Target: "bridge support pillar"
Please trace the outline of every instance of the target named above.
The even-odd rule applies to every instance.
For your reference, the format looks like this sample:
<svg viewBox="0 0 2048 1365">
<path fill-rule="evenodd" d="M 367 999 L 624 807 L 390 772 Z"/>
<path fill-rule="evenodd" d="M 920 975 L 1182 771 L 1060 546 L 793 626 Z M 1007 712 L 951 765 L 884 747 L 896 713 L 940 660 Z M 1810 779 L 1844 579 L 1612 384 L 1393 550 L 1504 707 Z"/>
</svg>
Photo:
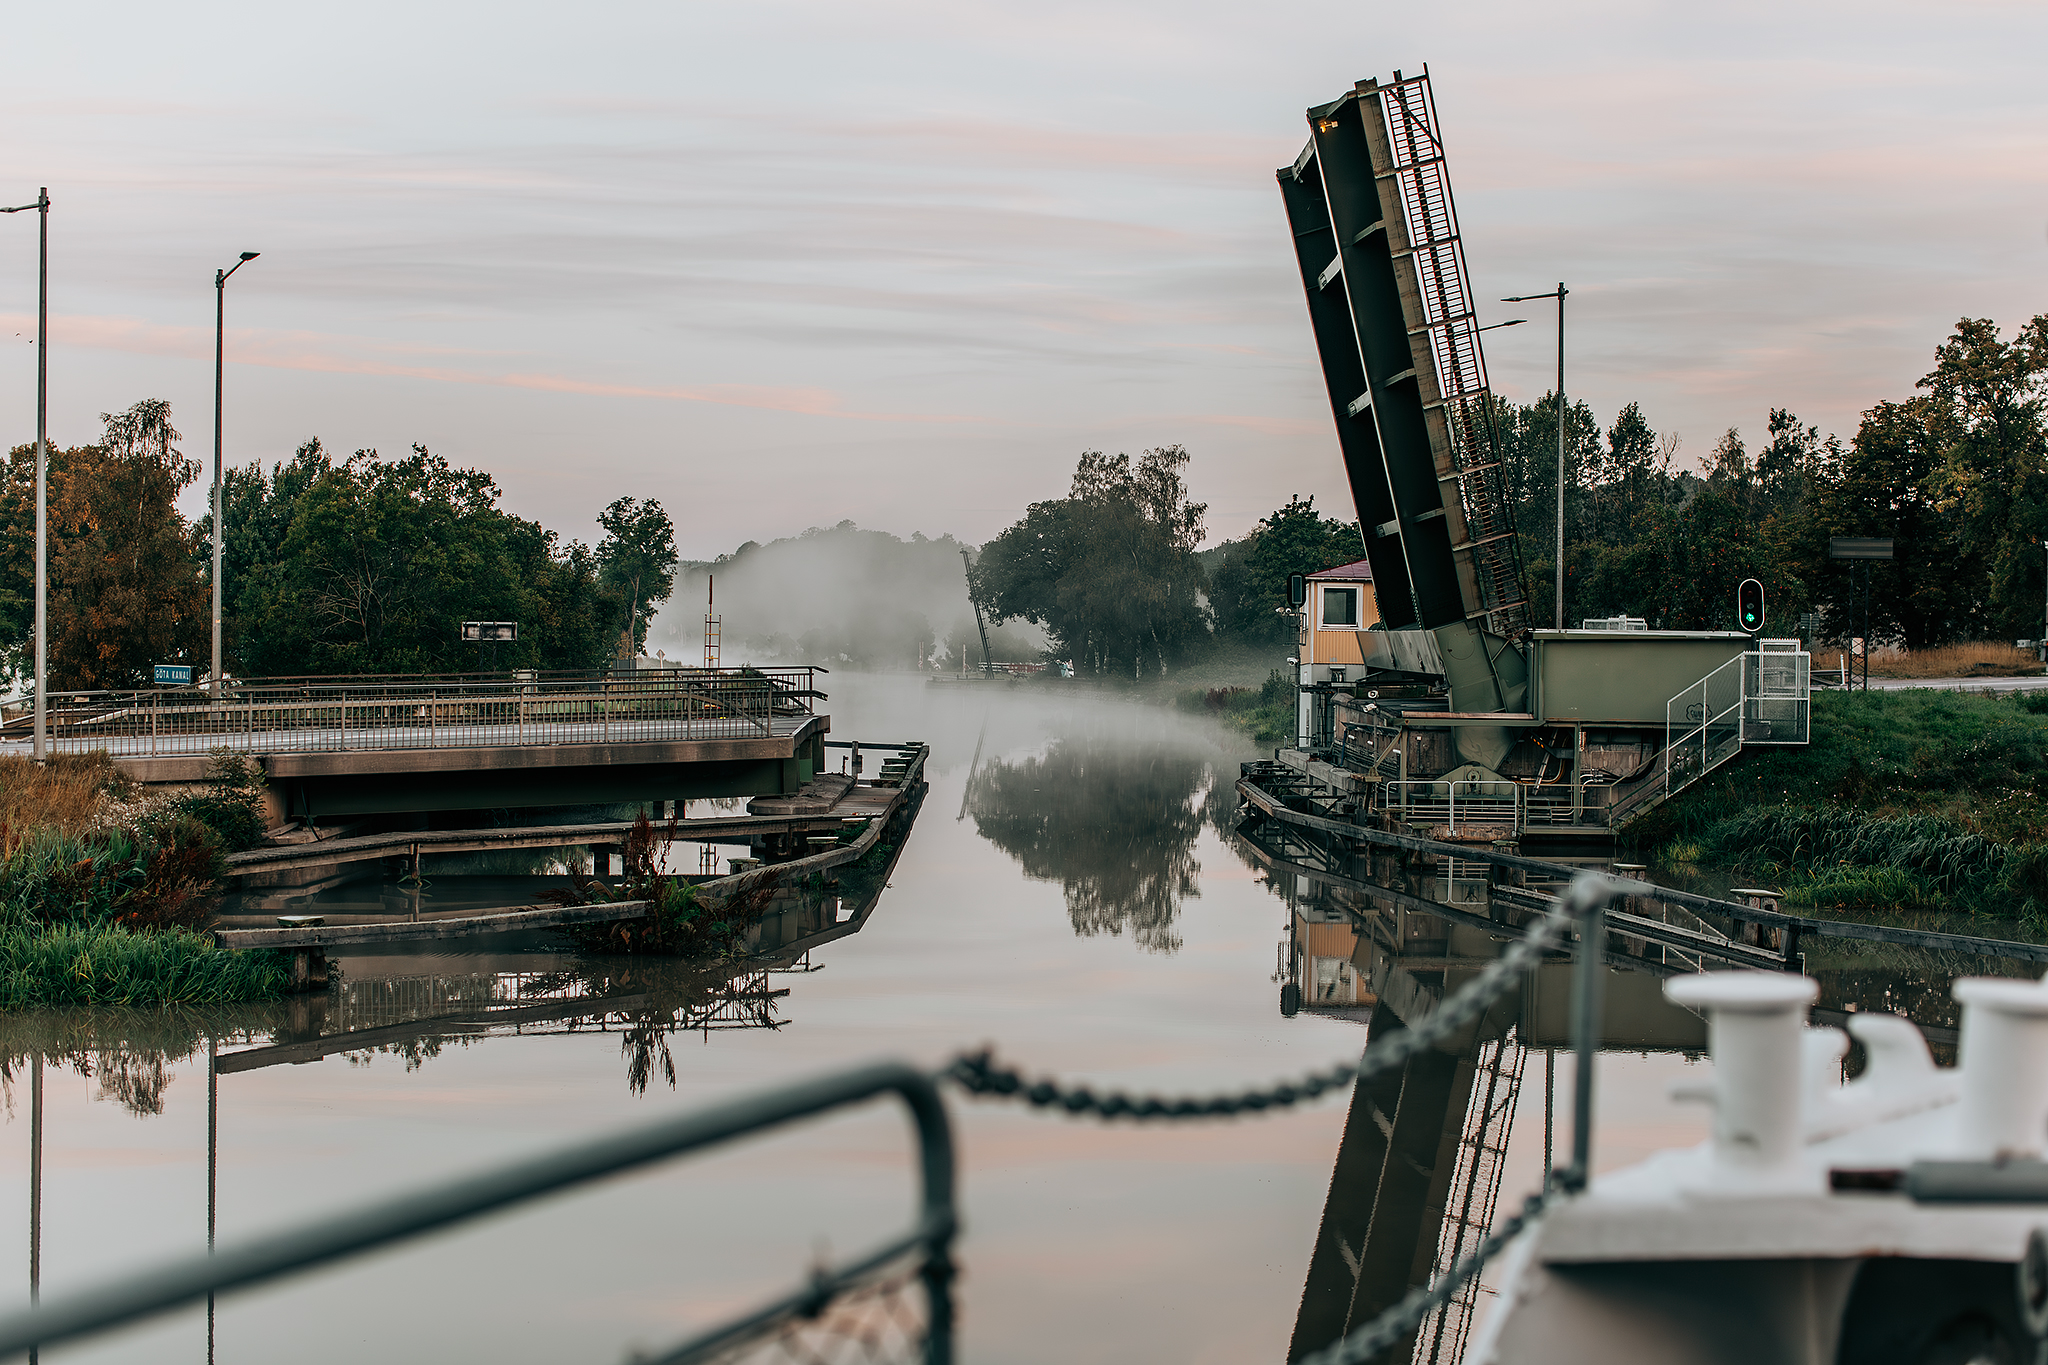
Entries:
<svg viewBox="0 0 2048 1365">
<path fill-rule="evenodd" d="M 329 968 L 323 949 L 316 947 L 292 949 L 291 990 L 295 993 L 302 993 L 325 990 L 329 983 Z"/>
</svg>

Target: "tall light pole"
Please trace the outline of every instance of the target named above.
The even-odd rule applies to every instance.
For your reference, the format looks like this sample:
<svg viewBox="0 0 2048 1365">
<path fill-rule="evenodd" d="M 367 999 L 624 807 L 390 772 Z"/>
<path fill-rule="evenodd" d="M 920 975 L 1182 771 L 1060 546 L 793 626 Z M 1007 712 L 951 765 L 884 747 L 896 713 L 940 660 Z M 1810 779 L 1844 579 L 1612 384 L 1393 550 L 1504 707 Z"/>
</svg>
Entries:
<svg viewBox="0 0 2048 1365">
<path fill-rule="evenodd" d="M 1557 303 L 1558 332 L 1556 393 L 1558 416 L 1557 451 L 1557 495 L 1554 624 L 1559 631 L 1565 628 L 1564 583 L 1566 447 L 1565 342 L 1565 316 L 1564 301 L 1569 291 L 1560 281 L 1555 291 L 1536 295 L 1507 297 L 1501 301 L 1530 301 L 1538 299 L 1555 299 Z"/>
<path fill-rule="evenodd" d="M 217 706 L 222 696 L 223 655 L 222 646 L 223 564 L 224 529 L 222 501 L 222 408 L 224 357 L 224 310 L 225 282 L 238 270 L 261 253 L 241 252 L 236 266 L 216 272 L 217 314 L 215 435 L 211 502 L 213 523 L 211 637 L 211 678 L 214 701 Z"/>
<path fill-rule="evenodd" d="M 33 208 L 39 211 L 39 264 L 37 366 L 37 425 L 35 495 L 36 536 L 34 634 L 33 760 L 40 765 L 46 759 L 47 741 L 46 672 L 47 647 L 47 473 L 48 462 L 47 421 L 47 286 L 49 197 L 46 186 L 41 188 L 36 202 L 0 210 L 10 214 Z"/>
</svg>

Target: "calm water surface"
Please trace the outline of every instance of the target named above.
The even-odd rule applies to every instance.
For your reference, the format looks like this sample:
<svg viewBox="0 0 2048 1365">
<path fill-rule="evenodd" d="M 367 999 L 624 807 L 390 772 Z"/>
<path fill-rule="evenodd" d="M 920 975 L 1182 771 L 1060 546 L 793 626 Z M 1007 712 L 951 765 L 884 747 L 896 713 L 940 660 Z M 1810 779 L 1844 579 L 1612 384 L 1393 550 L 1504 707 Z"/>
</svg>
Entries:
<svg viewBox="0 0 2048 1365">
<path fill-rule="evenodd" d="M 283 1007 L 156 1018 L 41 1016 L 0 1023 L 9 1063 L 0 1159 L 0 1279 L 22 1300 L 28 1283 L 29 1070 L 44 1053 L 43 1284 L 46 1296 L 206 1244 L 207 1035 L 224 1051 L 404 1017 L 437 991 L 436 1013 L 520 990 L 542 1003 L 520 1026 L 449 1026 L 372 1049 L 221 1075 L 218 1082 L 219 1236 L 222 1243 L 658 1116 L 881 1055 L 932 1065 L 986 1041 L 1026 1068 L 1107 1085 L 1199 1090 L 1272 1080 L 1358 1052 L 1364 1012 L 1278 1013 L 1276 965 L 1294 909 L 1316 893 L 1266 869 L 1227 828 L 1243 742 L 1205 721 L 1139 705 L 1020 689 L 927 689 L 915 680 L 833 676 L 835 736 L 931 744 L 930 791 L 909 841 L 858 930 L 811 950 L 808 970 L 715 980 L 672 966 L 576 958 L 538 937 L 478 940 L 476 953 L 341 958 L 353 1013 L 312 1019 Z M 817 1255 L 856 1251 L 904 1225 L 915 1203 L 905 1123 L 878 1105 L 707 1157 L 685 1160 L 221 1303 L 216 1328 L 219 1361 L 407 1359 L 600 1360 L 666 1344 L 793 1282 Z M 1347 1119 L 1342 1098 L 1281 1117 L 1164 1128 L 1107 1127 L 955 1097 L 962 1200 L 961 1358 L 971 1362 L 1284 1359 Z M 1665 1100 L 1666 1082 L 1694 1064 L 1683 1053 L 1646 1050 L 1602 1057 L 1601 1167 L 1704 1136 L 1704 1115 Z M 205 1360 L 203 1309 L 44 1355 L 46 1360 Z M 1538 1180 L 1543 1138 L 1542 1060 L 1526 1070 L 1502 1181 L 1503 1209 Z M 465 864 L 435 878 L 440 903 L 504 903 L 505 890 Z M 575 1021 L 571 997 L 590 992 L 630 996 L 639 1006 L 601 1027 Z M 1897 987 L 1900 964 L 1862 961 L 1837 990 L 1857 999 Z M 797 929 L 814 934 L 853 912 L 815 905 Z M 327 905 L 379 895 L 360 886 L 326 893 Z"/>
</svg>

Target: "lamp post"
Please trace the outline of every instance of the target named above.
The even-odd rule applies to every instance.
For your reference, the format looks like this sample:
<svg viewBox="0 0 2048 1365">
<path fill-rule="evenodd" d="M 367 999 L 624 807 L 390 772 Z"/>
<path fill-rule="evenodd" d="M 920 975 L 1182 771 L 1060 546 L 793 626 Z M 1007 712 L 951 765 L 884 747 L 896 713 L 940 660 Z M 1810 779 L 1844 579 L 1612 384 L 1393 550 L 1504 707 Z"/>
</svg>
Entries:
<svg viewBox="0 0 2048 1365">
<path fill-rule="evenodd" d="M 1565 625 L 1564 596 L 1564 548 L 1566 463 L 1565 324 L 1564 302 L 1569 290 L 1560 281 L 1555 291 L 1536 295 L 1507 297 L 1501 301 L 1528 301 L 1554 298 L 1557 302 L 1558 331 L 1556 392 L 1558 411 L 1556 551 L 1554 620 L 1556 629 L 1563 630 Z"/>
<path fill-rule="evenodd" d="M 40 188 L 38 200 L 30 204 L 0 209 L 8 215 L 34 208 L 39 212 L 39 260 L 37 366 L 37 423 L 35 493 L 36 540 L 34 632 L 33 760 L 40 765 L 46 759 L 47 741 L 46 674 L 47 601 L 47 482 L 48 448 L 46 428 L 47 414 L 47 287 L 49 195 L 46 187 Z"/>
<path fill-rule="evenodd" d="M 222 405 L 224 362 L 224 310 L 225 282 L 238 270 L 261 253 L 241 252 L 236 266 L 216 273 L 217 311 L 215 436 L 211 500 L 213 525 L 211 629 L 211 677 L 214 702 L 218 705 L 222 696 L 223 659 L 222 652 L 223 558 L 224 532 L 222 501 Z"/>
</svg>

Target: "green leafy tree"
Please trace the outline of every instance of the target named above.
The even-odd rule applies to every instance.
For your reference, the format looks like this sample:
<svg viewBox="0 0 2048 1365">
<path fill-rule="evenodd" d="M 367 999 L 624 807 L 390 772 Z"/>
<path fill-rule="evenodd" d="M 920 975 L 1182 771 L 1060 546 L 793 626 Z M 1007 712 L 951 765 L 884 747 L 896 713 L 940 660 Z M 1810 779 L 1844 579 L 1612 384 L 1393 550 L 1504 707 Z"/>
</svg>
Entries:
<svg viewBox="0 0 2048 1365">
<path fill-rule="evenodd" d="M 484 660 L 476 646 L 459 641 L 459 624 L 466 619 L 514 620 L 522 626 L 519 642 L 491 647 L 495 667 L 588 668 L 604 660 L 608 613 L 593 551 L 498 508 L 499 489 L 487 473 L 459 468 L 419 446 L 403 459 L 388 460 L 368 449 L 337 463 L 314 440 L 266 473 L 260 465 L 235 471 L 225 484 L 230 660 L 243 676 L 475 670 Z"/>
<path fill-rule="evenodd" d="M 1189 454 L 1178 445 L 1146 450 L 1138 460 L 1088 451 L 1079 460 L 1068 498 L 1032 505 L 1024 518 L 985 546 L 970 578 L 971 590 L 995 624 L 1018 617 L 1045 627 L 1055 656 L 1072 659 L 1078 671 L 1127 677 L 1162 672 L 1209 642 L 1208 626 L 1200 602 L 1205 577 L 1194 551 L 1202 539 L 1206 506 L 1189 500 L 1184 476 Z"/>
<path fill-rule="evenodd" d="M 1316 573 L 1365 558 L 1365 548 L 1357 523 L 1317 513 L 1312 495 L 1308 500 L 1293 499 L 1267 516 L 1241 541 L 1233 542 L 1214 574 L 1210 594 L 1217 637 L 1255 646 L 1285 645 L 1294 639 L 1294 623 L 1288 607 L 1287 586 L 1290 575 Z"/>
<path fill-rule="evenodd" d="M 658 501 L 621 497 L 605 509 L 597 519 L 605 534 L 595 553 L 602 584 L 622 605 L 619 640 L 621 657 L 635 656 L 643 650 L 651 610 L 669 597 L 679 560 L 671 520 Z"/>
<path fill-rule="evenodd" d="M 175 498 L 198 477 L 199 465 L 178 452 L 168 403 L 146 399 L 122 413 L 102 415 L 106 431 L 100 444 L 51 451 L 49 467 L 49 676 L 52 688 L 123 688 L 147 683 L 152 663 L 180 660 L 205 663 L 210 629 L 208 590 L 202 575 L 203 545 L 175 506 Z M 34 560 L 34 446 L 12 450 L 0 492 L 9 528 L 0 549 L 0 619 L 6 626 L 6 664 L 15 671 L 27 672 L 32 652 Z"/>
</svg>

